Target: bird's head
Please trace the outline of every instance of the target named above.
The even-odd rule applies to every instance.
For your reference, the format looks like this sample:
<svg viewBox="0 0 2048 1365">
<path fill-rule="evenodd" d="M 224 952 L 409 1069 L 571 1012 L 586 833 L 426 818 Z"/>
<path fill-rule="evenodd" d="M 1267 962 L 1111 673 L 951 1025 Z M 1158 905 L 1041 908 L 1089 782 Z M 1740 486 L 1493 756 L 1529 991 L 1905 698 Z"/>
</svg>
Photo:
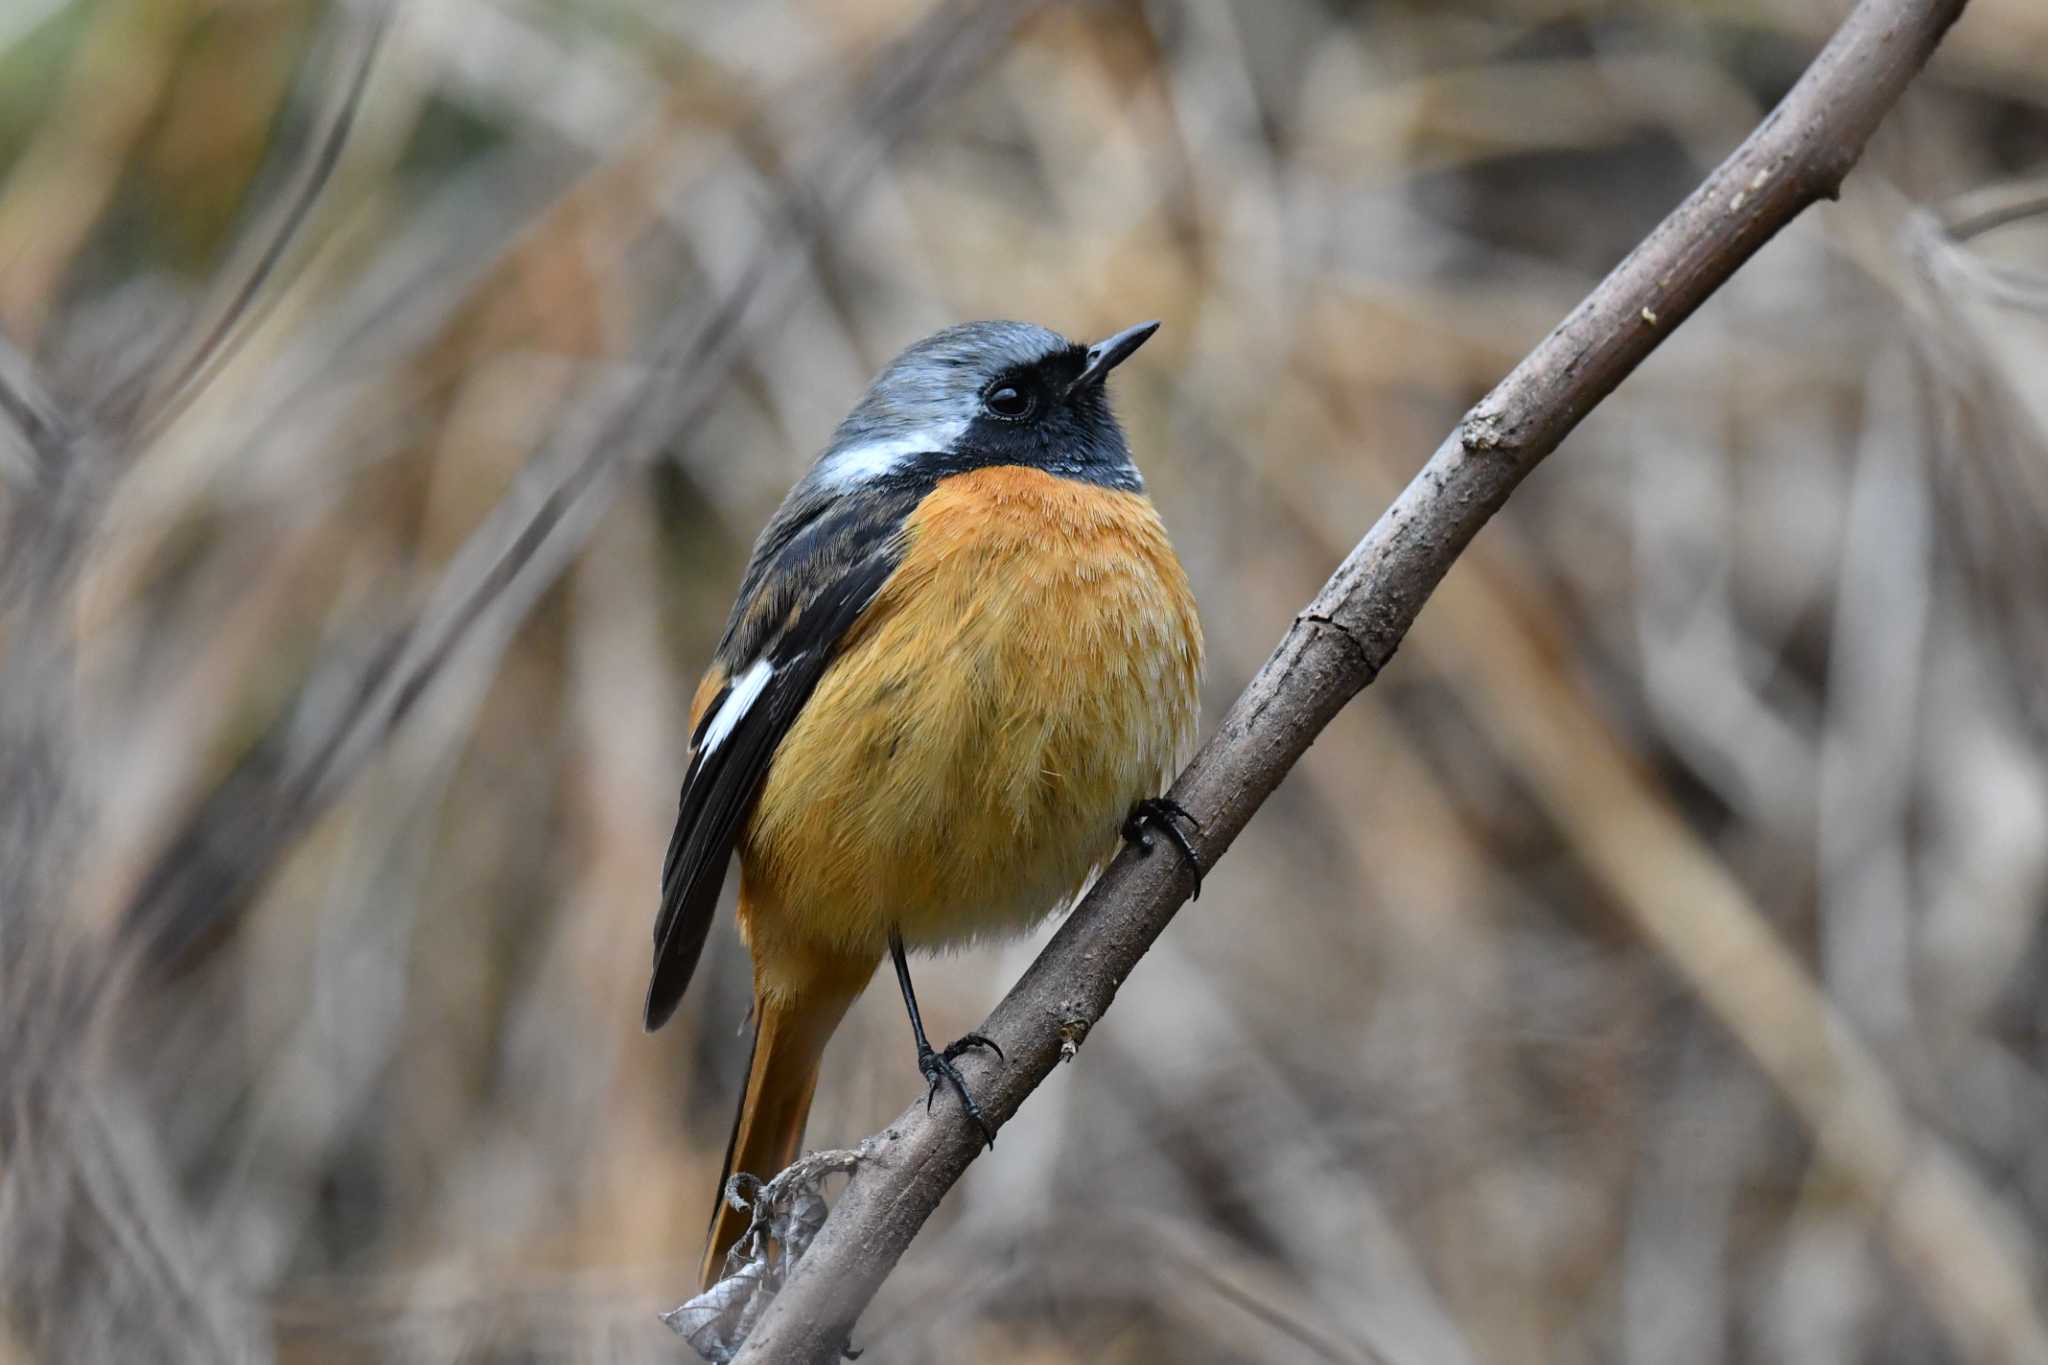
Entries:
<svg viewBox="0 0 2048 1365">
<path fill-rule="evenodd" d="M 1105 377 L 1158 330 L 1158 322 L 1139 323 L 1092 345 L 1080 345 L 1037 325 L 1006 321 L 983 321 L 950 326 L 909 347 L 885 368 L 838 430 L 811 477 L 842 490 L 897 478 L 927 479 L 992 465 L 1021 465 L 1137 492 L 1143 485 L 1104 392 Z"/>
</svg>

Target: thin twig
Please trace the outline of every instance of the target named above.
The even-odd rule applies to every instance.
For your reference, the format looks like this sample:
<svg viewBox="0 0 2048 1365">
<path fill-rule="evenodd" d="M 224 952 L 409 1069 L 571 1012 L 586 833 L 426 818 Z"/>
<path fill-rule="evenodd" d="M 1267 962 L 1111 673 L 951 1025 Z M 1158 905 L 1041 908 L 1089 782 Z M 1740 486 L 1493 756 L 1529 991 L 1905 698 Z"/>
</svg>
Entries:
<svg viewBox="0 0 2048 1365">
<path fill-rule="evenodd" d="M 52 470 L 61 463 L 71 439 L 71 423 L 64 417 L 32 359 L 0 331 L 0 481 L 19 479 L 32 488 L 47 481 Z"/>
<path fill-rule="evenodd" d="M 1864 0 L 1765 122 L 1463 420 L 1309 604 L 1171 793 L 1203 823 L 1195 844 L 1212 866 L 1325 725 L 1386 666 L 1429 595 L 1465 546 L 1526 475 L 1674 329 L 1789 221 L 1820 198 L 1833 198 L 1878 123 L 1963 9 L 1963 0 Z M 847 1344 L 853 1324 L 943 1196 L 979 1152 L 978 1136 L 952 1105 L 928 1115 L 915 1103 L 882 1134 L 739 1358 L 744 1362 L 831 1362 Z M 1012 1115 L 1061 1058 L 1062 1042 L 1094 1024 L 1188 893 L 1191 883 L 1175 860 L 1123 854 L 979 1030 L 1003 1045 L 1006 1064 L 970 1058 L 965 1067 L 984 1108 L 1000 1122 Z"/>
<path fill-rule="evenodd" d="M 218 371 L 234 339 L 246 333 L 254 301 L 298 236 L 341 160 L 398 1 L 371 4 L 365 16 L 358 5 L 339 6 L 333 22 L 341 34 L 340 46 L 352 40 L 356 50 L 347 63 L 335 104 L 295 170 L 253 252 L 249 266 L 234 283 L 217 312 L 172 369 L 168 366 L 141 407 L 137 444 L 145 443 L 176 417 L 188 400 Z M 320 80 L 327 81 L 330 67 L 344 64 L 319 61 Z"/>
</svg>

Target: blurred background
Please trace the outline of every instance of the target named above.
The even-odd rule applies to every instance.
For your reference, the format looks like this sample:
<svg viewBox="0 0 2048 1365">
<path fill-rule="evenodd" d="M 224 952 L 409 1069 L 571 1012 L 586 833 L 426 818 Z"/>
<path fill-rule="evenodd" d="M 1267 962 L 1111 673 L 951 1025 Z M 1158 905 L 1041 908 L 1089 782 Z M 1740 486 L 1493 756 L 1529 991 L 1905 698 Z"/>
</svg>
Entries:
<svg viewBox="0 0 2048 1365">
<path fill-rule="evenodd" d="M 725 914 L 675 1025 L 639 1029 L 659 868 L 685 758 L 687 706 L 757 529 L 879 366 L 927 330 L 968 317 L 1017 316 L 1086 338 L 1153 316 L 1165 329 L 1114 381 L 1116 402 L 1203 604 L 1211 724 L 1323 579 L 1462 413 L 1763 116 L 1847 8 L 1833 0 L 864 4 L 650 0 L 11 0 L 0 8 L 0 1252 L 0 1361 L 666 1361 L 689 1355 L 654 1317 L 688 1293 L 746 1059 L 747 961 Z M 1803 216 L 1594 414 L 1463 557 L 1384 676 L 1332 726 L 1134 976 L 1104 1023 L 953 1192 L 856 1336 L 874 1361 L 1798 1362 L 2041 1360 L 2048 1210 L 2048 188 L 2048 6 L 1977 0 L 1833 203 Z M 896 993 L 875 988 L 833 1044 L 809 1140 L 852 1144 L 920 1092 Z M 1029 942 L 921 967 L 935 1035 L 973 1027 L 1034 952 Z"/>
</svg>

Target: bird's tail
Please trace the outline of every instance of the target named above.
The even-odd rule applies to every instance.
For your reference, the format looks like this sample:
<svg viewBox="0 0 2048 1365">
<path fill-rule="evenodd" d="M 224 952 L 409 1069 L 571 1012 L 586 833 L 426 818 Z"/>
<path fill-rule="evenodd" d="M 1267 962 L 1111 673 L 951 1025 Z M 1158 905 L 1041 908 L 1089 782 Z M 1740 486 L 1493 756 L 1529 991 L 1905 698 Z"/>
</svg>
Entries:
<svg viewBox="0 0 2048 1365">
<path fill-rule="evenodd" d="M 730 1138 L 719 1185 L 701 1277 L 706 1290 L 722 1276 L 727 1252 L 749 1227 L 750 1213 L 732 1208 L 723 1196 L 731 1176 L 742 1171 L 765 1181 L 789 1166 L 798 1156 L 826 1045 L 864 981 L 848 990 L 841 985 L 810 991 L 793 1000 L 772 998 L 757 989 L 754 1008 L 755 1028 L 749 1072 Z"/>
</svg>

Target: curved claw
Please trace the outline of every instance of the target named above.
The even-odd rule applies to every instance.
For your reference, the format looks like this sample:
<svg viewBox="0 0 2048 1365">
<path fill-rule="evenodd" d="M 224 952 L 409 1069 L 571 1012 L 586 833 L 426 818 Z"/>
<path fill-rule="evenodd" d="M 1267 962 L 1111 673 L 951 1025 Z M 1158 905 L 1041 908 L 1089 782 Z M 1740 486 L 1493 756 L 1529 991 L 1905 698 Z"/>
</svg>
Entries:
<svg viewBox="0 0 2048 1365">
<path fill-rule="evenodd" d="M 1187 865 L 1193 880 L 1192 900 L 1199 900 L 1204 872 L 1201 863 L 1186 835 L 1176 821 L 1184 820 L 1199 833 L 1203 828 L 1200 821 L 1178 803 L 1167 797 L 1143 799 L 1134 806 L 1122 829 L 1123 838 L 1148 855 L 1154 845 L 1148 828 L 1156 827 L 1168 838 Z"/>
<path fill-rule="evenodd" d="M 946 1048 L 943 1053 L 926 1048 L 920 1052 L 918 1060 L 921 1072 L 928 1081 L 927 1108 L 929 1113 L 941 1080 L 947 1082 L 958 1096 L 967 1115 L 979 1128 L 988 1147 L 993 1149 L 995 1133 L 951 1059 L 967 1047 L 985 1045 L 996 1048 L 992 1041 L 978 1035 L 970 1034 Z M 1000 1058 L 1000 1049 L 995 1048 Z"/>
<path fill-rule="evenodd" d="M 1000 1046 L 987 1036 L 977 1033 L 967 1033 L 945 1048 L 940 1055 L 949 1061 L 976 1047 L 984 1047 L 993 1052 L 999 1061 L 1006 1061 L 1006 1057 Z"/>
</svg>

